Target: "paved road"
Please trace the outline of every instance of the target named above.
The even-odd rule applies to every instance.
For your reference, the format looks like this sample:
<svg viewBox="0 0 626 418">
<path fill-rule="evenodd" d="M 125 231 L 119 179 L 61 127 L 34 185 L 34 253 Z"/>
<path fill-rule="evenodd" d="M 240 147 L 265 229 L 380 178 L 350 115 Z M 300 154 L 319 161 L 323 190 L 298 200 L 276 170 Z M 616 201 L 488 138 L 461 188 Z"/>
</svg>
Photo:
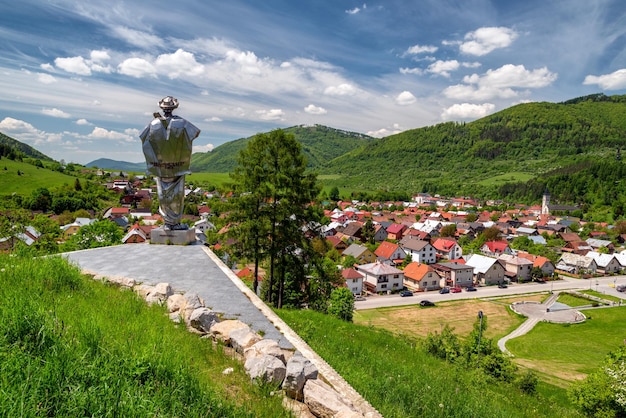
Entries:
<svg viewBox="0 0 626 418">
<path fill-rule="evenodd" d="M 385 307 L 414 305 L 425 299 L 435 302 L 475 298 L 486 298 L 543 292 L 570 290 L 580 290 L 589 289 L 622 298 L 626 301 L 626 293 L 617 292 L 614 287 L 608 286 L 616 284 L 626 284 L 626 276 L 613 276 L 613 277 L 586 279 L 576 279 L 565 277 L 561 280 L 542 283 L 511 284 L 507 289 L 501 289 L 496 286 L 478 287 L 477 292 L 468 292 L 464 290 L 460 293 L 439 294 L 438 291 L 420 292 L 416 293 L 411 297 L 402 297 L 398 294 L 392 295 L 377 295 L 369 296 L 363 301 L 356 301 L 354 308 L 358 310 Z"/>
</svg>

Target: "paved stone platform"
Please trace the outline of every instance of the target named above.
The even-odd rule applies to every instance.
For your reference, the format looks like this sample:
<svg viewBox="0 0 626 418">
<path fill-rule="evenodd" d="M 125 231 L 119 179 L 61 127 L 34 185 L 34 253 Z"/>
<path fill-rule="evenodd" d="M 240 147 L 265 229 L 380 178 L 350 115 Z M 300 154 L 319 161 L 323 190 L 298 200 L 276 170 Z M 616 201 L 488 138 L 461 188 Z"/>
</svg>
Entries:
<svg viewBox="0 0 626 418">
<path fill-rule="evenodd" d="M 73 252 L 63 254 L 69 261 L 77 265 L 86 273 L 108 277 L 121 277 L 132 278 L 137 282 L 153 285 L 163 282 L 168 282 L 175 292 L 184 293 L 192 292 L 197 294 L 204 300 L 207 307 L 222 314 L 224 319 L 238 319 L 247 324 L 255 331 L 260 332 L 263 337 L 275 340 L 285 349 L 294 349 L 293 345 L 270 321 L 242 290 L 242 283 L 233 273 L 227 274 L 225 266 L 204 246 L 197 244 L 184 246 L 172 245 L 128 244 Z"/>
</svg>

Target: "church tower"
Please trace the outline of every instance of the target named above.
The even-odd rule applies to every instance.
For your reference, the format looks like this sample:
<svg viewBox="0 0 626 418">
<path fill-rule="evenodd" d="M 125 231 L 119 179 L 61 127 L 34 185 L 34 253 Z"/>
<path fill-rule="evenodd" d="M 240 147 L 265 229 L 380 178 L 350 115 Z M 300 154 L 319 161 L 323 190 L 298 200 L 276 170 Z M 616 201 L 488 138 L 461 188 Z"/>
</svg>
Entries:
<svg viewBox="0 0 626 418">
<path fill-rule="evenodd" d="M 548 190 L 547 187 L 543 195 L 542 201 L 541 214 L 544 215 L 549 215 L 550 213 L 549 204 L 550 206 L 550 195 Z"/>
</svg>

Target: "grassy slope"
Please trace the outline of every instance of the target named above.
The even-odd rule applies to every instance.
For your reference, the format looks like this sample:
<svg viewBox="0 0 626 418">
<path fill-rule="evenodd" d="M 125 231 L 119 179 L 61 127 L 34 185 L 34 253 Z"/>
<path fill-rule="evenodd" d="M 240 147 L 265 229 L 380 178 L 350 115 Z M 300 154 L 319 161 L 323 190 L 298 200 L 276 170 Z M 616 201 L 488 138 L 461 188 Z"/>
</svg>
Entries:
<svg viewBox="0 0 626 418">
<path fill-rule="evenodd" d="M 30 195 L 32 191 L 40 187 L 51 188 L 68 184 L 73 184 L 76 178 L 74 177 L 54 171 L 43 168 L 39 168 L 30 164 L 3 158 L 0 161 L 0 194 L 6 195 L 14 193 L 25 195 Z M 20 175 L 17 174 L 18 170 L 24 174 Z"/>
<path fill-rule="evenodd" d="M 562 390 L 543 384 L 539 386 L 540 394 L 535 396 L 525 395 L 514 386 L 506 383 L 489 381 L 483 375 L 471 370 L 464 370 L 436 359 L 422 351 L 413 339 L 406 337 L 399 337 L 379 328 L 348 323 L 311 311 L 299 311 L 281 310 L 278 314 L 327 361 L 360 393 L 387 418 L 415 416 L 468 417 L 527 417 L 531 416 L 558 417 L 580 416 L 567 402 Z"/>
<path fill-rule="evenodd" d="M 269 395 L 271 388 L 253 384 L 245 373 L 241 362 L 204 340 L 173 324 L 168 318 L 164 308 L 157 306 L 149 307 L 133 293 L 104 285 L 80 275 L 77 269 L 58 257 L 30 259 L 0 255 L 0 365 L 0 416 L 122 416 L 127 417 L 166 416 L 265 417 L 289 416 L 282 407 L 281 398 Z M 227 376 L 221 372 L 230 367 L 235 370 Z"/>
</svg>

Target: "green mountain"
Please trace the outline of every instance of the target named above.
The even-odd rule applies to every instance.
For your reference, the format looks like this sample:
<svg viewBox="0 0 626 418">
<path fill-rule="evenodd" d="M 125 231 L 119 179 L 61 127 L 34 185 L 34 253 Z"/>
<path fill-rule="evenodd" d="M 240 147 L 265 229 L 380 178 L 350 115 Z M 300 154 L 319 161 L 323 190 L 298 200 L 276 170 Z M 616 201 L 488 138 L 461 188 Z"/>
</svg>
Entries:
<svg viewBox="0 0 626 418">
<path fill-rule="evenodd" d="M 345 131 L 319 125 L 311 126 L 300 125 L 284 129 L 288 133 L 292 133 L 297 141 L 301 144 L 303 152 L 307 159 L 309 167 L 315 170 L 330 161 L 346 153 L 372 142 L 374 138 L 358 133 Z M 237 164 L 237 158 L 239 151 L 245 148 L 252 137 L 248 137 L 232 141 L 224 144 L 207 153 L 195 153 L 192 157 L 191 167 L 192 171 L 221 172 L 231 172 Z"/>
<path fill-rule="evenodd" d="M 411 130 L 370 142 L 367 146 L 352 151 L 337 158 L 320 168 L 319 172 L 338 179 L 324 183 L 356 189 L 370 190 L 404 190 L 410 192 L 426 192 L 446 194 L 466 194 L 481 197 L 506 197 L 533 184 L 531 192 L 516 195 L 527 200 L 539 200 L 544 189 L 557 179 L 566 180 L 577 174 L 589 178 L 599 171 L 621 173 L 621 151 L 626 145 L 626 96 L 607 96 L 600 94 L 575 99 L 562 103 L 531 103 L 517 105 L 471 123 L 444 123 L 429 127 Z M 573 190 L 566 196 L 555 195 L 562 200 L 572 200 L 585 194 L 587 190 Z M 512 191 L 510 184 L 517 185 Z M 600 166 L 611 167 L 603 170 Z"/>
<path fill-rule="evenodd" d="M 20 153 L 24 156 L 45 161 L 53 161 L 53 159 L 47 156 L 39 151 L 28 145 L 12 138 L 0 132 L 0 146 L 4 149 L 11 149 L 16 151 Z"/>
<path fill-rule="evenodd" d="M 134 172 L 142 172 L 146 171 L 146 162 L 134 163 L 122 161 L 113 160 L 105 158 L 100 158 L 89 163 L 84 166 L 88 167 L 101 168 L 101 169 L 117 171 Z"/>
</svg>

